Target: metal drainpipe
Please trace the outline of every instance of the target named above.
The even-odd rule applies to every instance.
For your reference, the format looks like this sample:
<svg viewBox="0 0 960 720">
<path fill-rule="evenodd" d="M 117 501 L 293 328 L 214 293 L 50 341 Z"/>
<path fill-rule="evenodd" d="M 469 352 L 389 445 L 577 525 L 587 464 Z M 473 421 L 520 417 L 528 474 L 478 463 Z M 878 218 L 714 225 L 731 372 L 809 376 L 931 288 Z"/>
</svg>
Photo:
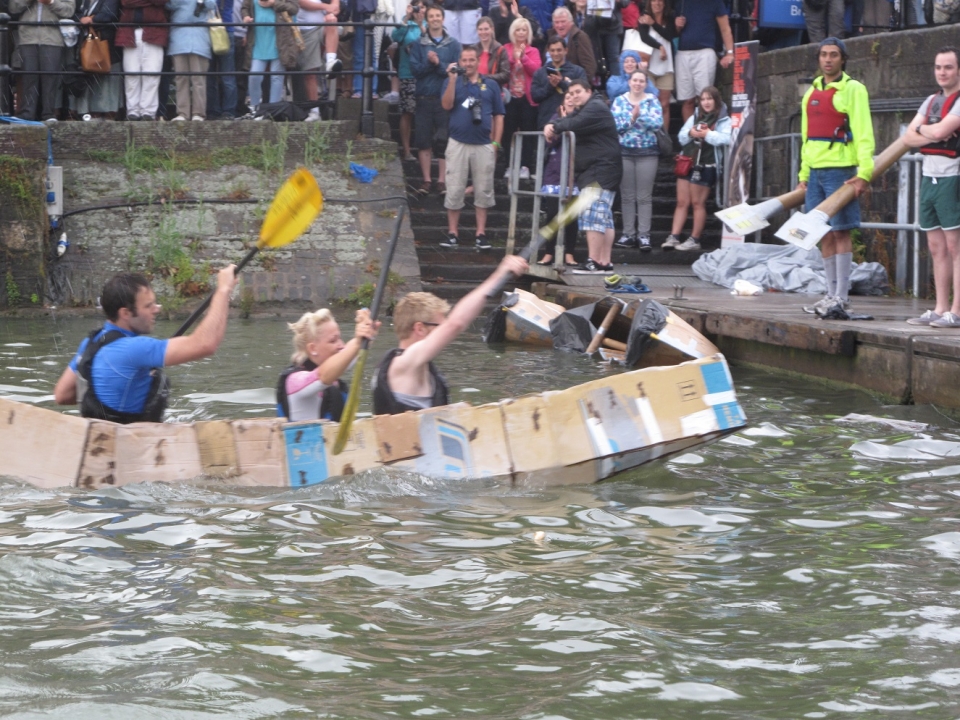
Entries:
<svg viewBox="0 0 960 720">
<path fill-rule="evenodd" d="M 0 115 L 13 115 L 12 89 L 11 85 L 12 69 L 10 65 L 11 45 L 9 38 L 9 23 L 12 17 L 5 13 L 0 13 Z"/>
<path fill-rule="evenodd" d="M 372 66 L 373 44 L 374 39 L 373 32 L 373 17 L 369 16 L 364 19 L 362 30 L 364 34 L 363 55 L 363 85 L 362 102 L 361 131 L 364 136 L 370 138 L 374 137 L 374 128 L 375 124 L 372 103 L 374 70 Z"/>
</svg>

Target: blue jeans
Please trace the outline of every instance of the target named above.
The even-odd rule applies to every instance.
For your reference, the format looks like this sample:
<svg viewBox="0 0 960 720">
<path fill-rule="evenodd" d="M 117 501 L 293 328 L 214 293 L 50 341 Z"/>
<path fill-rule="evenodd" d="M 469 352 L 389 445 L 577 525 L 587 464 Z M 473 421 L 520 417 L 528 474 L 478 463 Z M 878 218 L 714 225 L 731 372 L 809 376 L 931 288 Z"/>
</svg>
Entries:
<svg viewBox="0 0 960 720">
<path fill-rule="evenodd" d="M 812 169 L 810 175 L 807 186 L 805 206 L 805 212 L 810 212 L 835 191 L 856 174 L 856 167 Z M 859 199 L 854 199 L 832 218 L 828 221 L 832 231 L 843 231 L 861 227 Z"/>
<path fill-rule="evenodd" d="M 352 43 L 353 55 L 353 93 L 361 93 L 363 88 L 363 78 L 361 74 L 364 68 L 364 29 L 362 25 L 356 25 Z"/>
<path fill-rule="evenodd" d="M 284 69 L 279 59 L 268 60 L 270 61 L 253 59 L 251 63 L 251 68 L 249 78 L 249 93 L 251 104 L 251 110 L 256 111 L 261 103 L 262 95 L 262 76 L 265 70 L 271 72 L 270 83 L 270 103 L 280 102 L 283 94 L 284 80 Z"/>
<path fill-rule="evenodd" d="M 232 75 L 210 76 L 207 83 L 207 117 L 213 119 L 221 117 L 231 119 L 237 114 L 237 82 L 236 75 Z M 223 55 L 212 54 L 209 71 L 214 72 L 224 72 L 233 73 L 235 69 L 234 48 L 234 39 L 232 35 L 228 35 L 230 42 L 230 51 Z"/>
</svg>

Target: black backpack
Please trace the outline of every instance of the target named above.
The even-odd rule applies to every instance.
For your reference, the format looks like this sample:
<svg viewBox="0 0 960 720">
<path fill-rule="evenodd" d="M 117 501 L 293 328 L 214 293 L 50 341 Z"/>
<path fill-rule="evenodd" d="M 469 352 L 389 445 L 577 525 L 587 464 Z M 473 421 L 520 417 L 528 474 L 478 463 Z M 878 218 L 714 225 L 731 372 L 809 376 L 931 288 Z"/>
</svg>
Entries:
<svg viewBox="0 0 960 720">
<path fill-rule="evenodd" d="M 309 113 L 294 103 L 289 101 L 281 101 L 276 103 L 262 103 L 256 115 L 259 117 L 267 118 L 275 121 L 296 122 L 305 120 Z"/>
</svg>

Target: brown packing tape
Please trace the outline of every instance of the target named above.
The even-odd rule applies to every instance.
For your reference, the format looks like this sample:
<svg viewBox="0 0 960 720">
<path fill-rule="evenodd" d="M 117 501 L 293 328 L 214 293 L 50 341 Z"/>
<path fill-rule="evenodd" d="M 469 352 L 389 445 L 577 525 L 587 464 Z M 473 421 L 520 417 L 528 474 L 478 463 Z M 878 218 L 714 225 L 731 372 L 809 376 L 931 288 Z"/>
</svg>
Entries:
<svg viewBox="0 0 960 720">
<path fill-rule="evenodd" d="M 103 421 L 91 421 L 77 481 L 77 486 L 86 489 L 94 489 L 106 486 L 113 486 L 118 484 L 116 474 L 116 433 L 119 425 Z"/>
<path fill-rule="evenodd" d="M 215 477 L 232 477 L 239 474 L 240 468 L 233 431 L 229 421 L 210 421 L 208 422 L 199 422 L 194 425 L 199 449 L 200 460 L 204 474 Z"/>
</svg>

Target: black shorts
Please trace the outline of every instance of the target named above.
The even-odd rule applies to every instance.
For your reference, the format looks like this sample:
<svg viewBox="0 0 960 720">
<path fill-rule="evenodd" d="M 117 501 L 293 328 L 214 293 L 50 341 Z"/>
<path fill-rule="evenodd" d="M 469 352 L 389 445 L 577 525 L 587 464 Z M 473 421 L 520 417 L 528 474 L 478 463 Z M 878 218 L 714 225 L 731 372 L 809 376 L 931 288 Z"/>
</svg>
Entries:
<svg viewBox="0 0 960 720">
<path fill-rule="evenodd" d="M 414 143 L 417 149 L 422 150 L 432 149 L 436 157 L 443 159 L 447 141 L 448 131 L 449 113 L 442 108 L 440 97 L 432 96 L 417 96 L 414 117 Z"/>
<path fill-rule="evenodd" d="M 715 186 L 717 179 L 717 170 L 716 166 L 695 166 L 686 179 L 693 184 L 709 187 Z"/>
</svg>

